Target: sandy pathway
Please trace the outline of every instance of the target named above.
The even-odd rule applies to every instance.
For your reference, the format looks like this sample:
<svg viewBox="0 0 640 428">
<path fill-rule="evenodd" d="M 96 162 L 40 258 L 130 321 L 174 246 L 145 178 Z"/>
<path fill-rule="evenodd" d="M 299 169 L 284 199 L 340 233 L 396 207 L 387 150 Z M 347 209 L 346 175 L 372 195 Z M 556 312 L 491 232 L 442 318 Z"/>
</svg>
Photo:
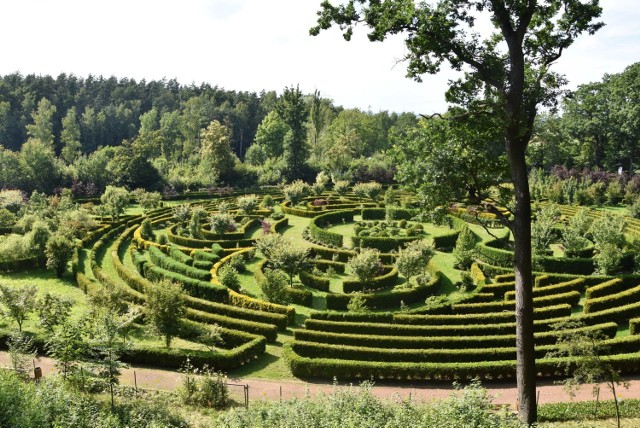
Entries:
<svg viewBox="0 0 640 428">
<path fill-rule="evenodd" d="M 323 382 L 282 381 L 249 378 L 235 378 L 228 381 L 232 383 L 249 385 L 250 400 L 261 399 L 286 399 L 294 397 L 303 397 L 307 392 L 312 396 L 322 393 L 330 393 L 334 387 L 331 383 Z M 179 387 L 182 381 L 182 375 L 176 371 L 162 370 L 137 366 L 124 369 L 121 378 L 122 384 L 133 386 L 135 382 L 139 388 L 171 391 Z M 372 390 L 377 397 L 392 399 L 399 396 L 403 398 L 412 397 L 425 401 L 436 398 L 442 398 L 448 396 L 454 390 L 452 386 L 440 383 L 436 384 L 425 383 L 415 384 L 390 384 L 376 383 Z M 482 384 L 493 397 L 496 404 L 508 404 L 514 406 L 516 402 L 516 388 L 513 382 L 500 383 L 496 382 L 486 382 Z M 538 383 L 539 404 L 571 401 L 569 396 L 560 385 L 555 385 L 551 382 L 546 381 Z M 620 389 L 619 394 L 620 398 L 640 398 L 640 375 L 626 378 L 630 383 L 630 387 L 626 389 Z M 42 357 L 36 363 L 42 370 L 44 376 L 50 375 L 55 372 L 54 362 L 51 358 Z M 575 400 L 589 400 L 593 399 L 590 386 L 583 386 Z M 0 351 L 0 366 L 9 366 L 10 362 L 8 353 Z M 231 387 L 232 396 L 239 397 L 243 395 L 242 388 Z M 610 399 L 612 394 L 603 386 L 601 393 L 601 399 Z"/>
</svg>

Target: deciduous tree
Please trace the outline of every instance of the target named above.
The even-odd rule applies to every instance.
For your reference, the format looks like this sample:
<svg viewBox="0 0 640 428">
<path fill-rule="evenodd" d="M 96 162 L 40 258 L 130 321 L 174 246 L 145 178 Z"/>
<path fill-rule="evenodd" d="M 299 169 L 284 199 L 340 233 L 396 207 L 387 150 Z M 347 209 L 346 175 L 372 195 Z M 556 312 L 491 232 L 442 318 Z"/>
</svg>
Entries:
<svg viewBox="0 0 640 428">
<path fill-rule="evenodd" d="M 531 425 L 537 418 L 533 329 L 533 314 L 531 250 L 531 208 L 525 156 L 538 106 L 553 106 L 560 86 L 565 79 L 550 71 L 550 67 L 582 32 L 592 34 L 604 24 L 593 22 L 602 13 L 598 0 L 592 0 L 584 3 L 578 0 L 441 0 L 431 4 L 406 0 L 373 1 L 350 0 L 344 5 L 334 6 L 328 1 L 323 2 L 317 26 L 311 29 L 313 36 L 335 24 L 343 30 L 345 39 L 350 40 L 356 24 L 363 23 L 370 28 L 369 37 L 370 41 L 383 41 L 387 36 L 400 33 L 405 34 L 408 75 L 419 81 L 424 73 L 437 73 L 445 61 L 456 70 L 465 70 L 464 76 L 451 84 L 446 96 L 449 101 L 463 106 L 475 115 L 485 112 L 500 118 L 501 140 L 505 147 L 514 190 L 513 220 L 504 219 L 513 232 L 515 242 L 517 378 L 521 420 Z M 489 20 L 495 30 L 491 36 L 483 37 L 473 29 L 480 19 Z"/>
</svg>

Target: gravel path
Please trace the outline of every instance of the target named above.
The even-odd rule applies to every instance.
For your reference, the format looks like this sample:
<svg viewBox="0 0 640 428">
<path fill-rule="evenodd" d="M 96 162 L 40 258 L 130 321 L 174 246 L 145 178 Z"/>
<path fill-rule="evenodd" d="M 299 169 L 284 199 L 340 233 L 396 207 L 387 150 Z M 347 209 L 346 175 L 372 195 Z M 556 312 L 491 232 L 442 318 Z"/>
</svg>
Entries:
<svg viewBox="0 0 640 428">
<path fill-rule="evenodd" d="M 334 387 L 330 382 L 281 381 L 249 378 L 233 378 L 228 381 L 235 384 L 249 384 L 250 400 L 301 397 L 308 393 L 312 396 L 322 393 L 330 393 Z M 132 366 L 122 371 L 121 384 L 133 386 L 136 382 L 139 388 L 171 391 L 179 387 L 182 381 L 182 376 L 179 372 L 137 366 Z M 381 398 L 392 399 L 399 397 L 406 398 L 410 396 L 417 399 L 427 401 L 433 399 L 446 397 L 454 391 L 454 387 L 443 384 L 431 384 L 427 383 L 413 384 L 390 384 L 376 383 L 372 390 L 375 395 Z M 514 382 L 486 382 L 482 384 L 494 398 L 495 404 L 507 404 L 515 407 L 517 394 Z M 538 384 L 539 404 L 571 401 L 571 397 L 566 393 L 561 385 L 554 385 L 553 382 L 543 381 Z M 619 388 L 618 397 L 640 399 L 640 375 L 626 378 L 631 383 L 628 389 Z M 40 367 L 45 377 L 55 372 L 54 360 L 42 356 L 35 364 Z M 591 386 L 584 385 L 578 393 L 575 400 L 592 400 Z M 11 366 L 8 353 L 0 352 L 0 366 Z M 609 390 L 603 385 L 601 391 L 601 399 L 608 399 L 612 398 Z M 231 387 L 231 394 L 235 397 L 242 397 L 242 388 Z"/>
</svg>

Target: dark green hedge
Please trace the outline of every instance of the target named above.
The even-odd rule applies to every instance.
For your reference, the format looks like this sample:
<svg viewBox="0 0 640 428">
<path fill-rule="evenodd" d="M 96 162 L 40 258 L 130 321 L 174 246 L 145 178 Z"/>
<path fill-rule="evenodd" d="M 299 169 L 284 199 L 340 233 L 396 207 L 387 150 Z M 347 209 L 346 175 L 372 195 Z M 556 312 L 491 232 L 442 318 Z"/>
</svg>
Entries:
<svg viewBox="0 0 640 428">
<path fill-rule="evenodd" d="M 380 220 L 385 219 L 386 215 L 386 208 L 364 208 L 361 210 L 362 220 Z M 410 220 L 415 217 L 418 213 L 416 209 L 394 208 L 394 220 Z"/>
<path fill-rule="evenodd" d="M 334 321 L 361 322 L 371 322 L 389 323 L 394 321 L 394 314 L 389 312 L 345 312 L 324 311 L 320 312 L 312 312 L 309 319 L 327 320 Z"/>
<path fill-rule="evenodd" d="M 294 335 L 295 341 L 305 341 L 326 344 L 369 347 L 376 348 L 405 349 L 425 349 L 432 348 L 455 349 L 515 347 L 516 334 L 509 334 L 478 336 L 390 336 L 357 334 L 335 333 L 321 331 L 303 330 L 295 330 Z M 618 327 L 616 323 L 610 322 L 581 328 L 568 331 L 596 331 L 602 333 L 605 338 L 612 338 L 616 335 Z M 534 337 L 536 345 L 551 345 L 556 344 L 558 337 L 561 333 L 557 331 L 535 332 Z"/>
<path fill-rule="evenodd" d="M 499 322 L 515 322 L 515 311 L 508 312 L 494 312 L 474 314 L 440 315 L 434 315 L 430 314 L 424 315 L 410 315 L 398 313 L 393 315 L 393 322 L 400 324 L 427 325 L 455 325 L 492 323 Z M 554 305 L 540 308 L 534 308 L 534 317 L 535 321 L 567 317 L 571 315 L 571 306 L 567 304 Z"/>
<path fill-rule="evenodd" d="M 182 252 L 179 248 L 173 246 L 169 248 L 169 252 L 168 255 L 172 258 L 179 262 L 189 266 L 192 266 L 194 261 L 193 258 L 186 254 Z"/>
<path fill-rule="evenodd" d="M 361 292 L 363 288 L 367 291 L 375 291 L 393 287 L 396 284 L 399 274 L 396 266 L 385 266 L 383 274 L 375 277 L 367 287 L 363 287 L 363 283 L 356 279 L 352 280 L 346 279 L 343 282 L 343 292 L 348 293 Z"/>
<path fill-rule="evenodd" d="M 356 322 L 333 321 L 312 319 L 305 320 L 305 328 L 309 330 L 320 331 L 335 333 L 347 333 L 369 335 L 406 336 L 483 336 L 507 334 L 515 334 L 515 322 L 483 324 L 435 325 L 423 325 L 395 324 Z"/>
<path fill-rule="evenodd" d="M 325 230 L 324 228 L 331 224 L 335 225 L 344 222 L 353 222 L 353 210 L 344 210 L 342 211 L 334 211 L 319 215 L 311 220 L 308 231 L 311 237 L 324 244 L 337 247 L 343 247 L 343 236 L 339 234 Z"/>
<path fill-rule="evenodd" d="M 174 258 L 168 256 L 156 247 L 151 246 L 148 251 L 152 263 L 166 270 L 177 273 L 196 280 L 205 282 L 209 282 L 212 277 L 211 272 L 195 268 L 186 264 L 181 263 Z"/>
<path fill-rule="evenodd" d="M 534 287 L 532 293 L 534 298 L 537 297 L 548 296 L 560 294 L 572 291 L 583 292 L 586 287 L 585 282 L 583 278 L 578 278 L 573 280 L 561 283 L 540 287 Z M 505 294 L 505 300 L 515 300 L 515 291 L 510 291 Z"/>
<path fill-rule="evenodd" d="M 42 267 L 40 260 L 36 257 L 30 257 L 22 259 L 0 261 L 0 272 L 18 272 L 32 269 L 36 269 Z"/>
<path fill-rule="evenodd" d="M 370 308 L 382 309 L 387 308 L 399 308 L 402 301 L 407 305 L 420 301 L 424 301 L 428 296 L 434 294 L 440 282 L 440 272 L 436 272 L 427 285 L 404 290 L 392 290 L 375 293 L 363 294 L 366 306 Z M 328 294 L 326 297 L 327 309 L 336 310 L 346 310 L 347 306 L 353 295 L 345 294 Z"/>
<path fill-rule="evenodd" d="M 301 271 L 298 276 L 303 285 L 310 288 L 325 292 L 329 292 L 330 280 L 327 278 L 314 275 L 306 271 Z"/>
<path fill-rule="evenodd" d="M 485 284 L 481 289 L 482 292 L 492 293 L 499 298 L 503 298 L 506 293 L 515 290 L 515 281 L 508 282 L 494 282 L 489 284 Z"/>
<path fill-rule="evenodd" d="M 200 311 L 189 308 L 187 309 L 186 318 L 195 321 L 208 324 L 217 324 L 228 329 L 237 330 L 263 336 L 270 342 L 276 341 L 278 330 L 275 325 L 253 321 L 249 321 L 219 314 Z"/>
<path fill-rule="evenodd" d="M 631 289 L 608 295 L 596 298 L 590 298 L 585 300 L 584 305 L 584 312 L 588 314 L 589 313 L 615 308 L 629 302 L 636 302 L 640 301 L 640 285 L 639 285 Z"/>
<path fill-rule="evenodd" d="M 167 279 L 173 281 L 183 284 L 187 293 L 192 296 L 220 302 L 225 302 L 228 298 L 228 288 L 209 282 L 202 281 L 177 273 L 164 269 L 151 263 L 146 263 L 144 270 L 144 276 L 153 281 L 159 281 L 163 279 Z"/>
<path fill-rule="evenodd" d="M 354 246 L 359 247 L 371 248 L 376 249 L 382 252 L 388 253 L 393 251 L 397 251 L 401 248 L 403 248 L 410 242 L 422 239 L 422 236 L 413 236 L 409 237 L 403 236 L 391 237 L 365 236 L 353 236 L 351 239 Z"/>
<path fill-rule="evenodd" d="M 296 313 L 294 307 L 276 304 L 253 298 L 239 293 L 229 289 L 229 302 L 234 305 L 239 307 L 268 312 L 286 315 L 289 323 L 294 323 Z"/>
<path fill-rule="evenodd" d="M 616 278 L 611 280 L 600 283 L 591 287 L 587 288 L 586 293 L 586 299 L 591 299 L 603 297 L 621 292 L 631 288 L 620 279 Z"/>
<path fill-rule="evenodd" d="M 515 301 L 505 301 L 503 302 L 473 303 L 464 303 L 452 305 L 453 312 L 458 314 L 481 313 L 504 311 L 515 311 Z M 575 307 L 580 299 L 580 293 L 575 291 L 549 296 L 534 297 L 534 306 L 538 307 L 553 306 L 565 303 Z"/>
</svg>

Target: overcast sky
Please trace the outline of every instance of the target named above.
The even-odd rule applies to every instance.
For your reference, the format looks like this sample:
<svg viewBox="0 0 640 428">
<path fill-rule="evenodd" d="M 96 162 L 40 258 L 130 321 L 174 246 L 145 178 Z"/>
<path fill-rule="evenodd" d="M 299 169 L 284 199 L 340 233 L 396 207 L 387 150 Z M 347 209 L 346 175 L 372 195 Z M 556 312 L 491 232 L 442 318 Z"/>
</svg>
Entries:
<svg viewBox="0 0 640 428">
<path fill-rule="evenodd" d="M 207 82 L 230 90 L 259 91 L 263 89 L 281 91 L 283 87 L 299 84 L 302 91 L 308 93 L 316 89 L 339 105 L 373 110 L 408 111 L 426 114 L 445 110 L 444 94 L 451 72 L 443 72 L 436 76 L 424 76 L 424 83 L 416 83 L 405 77 L 405 65 L 397 62 L 404 52 L 402 38 L 393 38 L 381 43 L 369 43 L 362 28 L 348 44 L 337 29 L 328 30 L 315 37 L 308 36 L 308 29 L 314 25 L 321 0 L 109 0 L 5 0 L 2 5 L 2 18 L 0 29 L 0 75 L 14 72 L 57 75 L 62 72 L 84 77 L 90 74 L 152 80 L 176 78 L 182 84 Z M 593 36 L 583 36 L 567 51 L 556 66 L 556 70 L 566 74 L 572 88 L 578 84 L 602 79 L 603 73 L 616 73 L 640 59 L 640 0 L 601 0 L 606 26 Z"/>
</svg>

